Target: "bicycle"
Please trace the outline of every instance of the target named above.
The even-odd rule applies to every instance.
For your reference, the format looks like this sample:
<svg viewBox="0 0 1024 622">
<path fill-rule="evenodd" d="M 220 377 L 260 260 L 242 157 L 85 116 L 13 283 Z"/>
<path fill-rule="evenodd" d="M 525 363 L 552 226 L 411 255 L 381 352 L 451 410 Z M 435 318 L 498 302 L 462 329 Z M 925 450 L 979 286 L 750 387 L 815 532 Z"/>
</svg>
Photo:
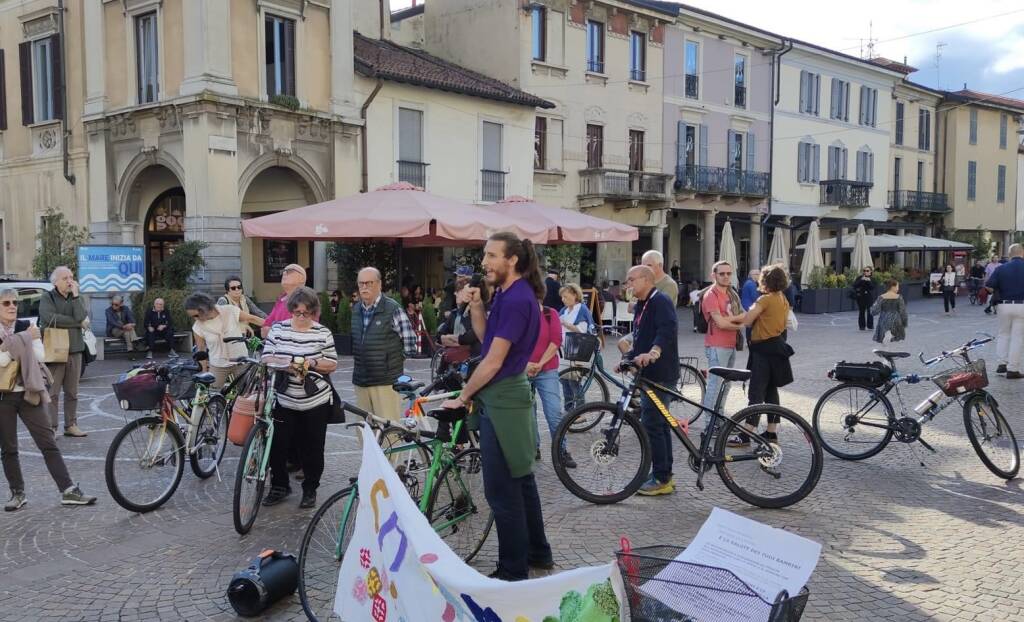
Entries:
<svg viewBox="0 0 1024 622">
<path fill-rule="evenodd" d="M 258 388 L 255 421 L 244 442 L 235 477 L 232 510 L 234 527 L 237 533 L 244 535 L 250 531 L 255 521 L 262 502 L 269 471 L 270 453 L 274 435 L 273 411 L 276 404 L 276 381 L 278 373 L 287 372 L 304 362 L 302 357 L 277 356 L 268 361 L 261 361 L 256 371 L 255 383 Z M 314 379 L 326 379 L 323 374 L 310 370 L 305 373 Z"/>
<path fill-rule="evenodd" d="M 442 426 L 435 434 L 422 430 L 414 431 L 392 425 L 377 428 L 381 418 L 349 404 L 342 404 L 345 410 L 362 418 L 377 432 L 376 437 L 412 497 L 434 528 L 465 561 L 470 561 L 479 551 L 488 537 L 493 524 L 493 515 L 487 506 L 478 502 L 483 496 L 482 464 L 479 451 L 464 434 L 466 412 L 435 410 L 426 414 L 424 405 L 458 396 L 458 390 L 429 395 L 444 379 L 459 371 L 453 370 L 424 389 L 415 400 L 414 411 L 451 426 L 447 433 Z M 299 595 L 305 614 L 312 621 L 329 619 L 337 585 L 338 572 L 353 529 L 359 502 L 357 478 L 352 478 L 349 486 L 337 492 L 324 502 L 314 515 L 306 529 L 299 550 Z M 388 443 L 387 438 L 393 435 L 401 442 Z"/>
<path fill-rule="evenodd" d="M 174 361 L 158 367 L 151 364 L 140 367 L 138 373 L 154 375 L 150 396 L 141 396 L 146 403 L 135 401 L 141 398 L 138 394 L 126 395 L 121 382 L 114 384 L 114 390 L 122 407 L 128 410 L 154 410 L 158 405 L 159 413 L 130 421 L 114 436 L 105 458 L 105 480 L 112 498 L 122 507 L 130 511 L 142 513 L 157 509 L 173 495 L 181 481 L 186 452 L 193 472 L 200 479 L 210 478 L 215 472 L 226 450 L 228 411 L 224 397 L 209 390 L 215 376 L 209 373 L 199 373 L 199 366 L 194 360 Z M 141 477 L 139 482 L 132 482 L 134 477 Z"/>
<path fill-rule="evenodd" d="M 720 392 L 712 410 L 678 391 L 642 377 L 635 363 L 625 358 L 618 368 L 634 374 L 616 403 L 607 402 L 587 404 L 565 415 L 552 440 L 552 464 L 559 479 L 575 496 L 595 504 L 616 503 L 634 494 L 649 476 L 652 460 L 650 440 L 639 418 L 630 405 L 637 393 L 642 392 L 653 402 L 689 455 L 688 464 L 697 475 L 696 488 L 703 490 L 703 475 L 714 466 L 727 489 L 744 501 L 761 508 L 779 508 L 791 505 L 805 498 L 815 487 L 821 474 L 823 459 L 822 449 L 809 424 L 795 412 L 777 405 L 767 404 L 750 405 L 729 417 L 721 412 L 725 391 Z M 698 409 L 698 417 L 707 411 L 710 421 L 701 435 L 699 447 L 689 437 L 689 421 L 676 419 L 655 390 Z M 750 370 L 713 367 L 707 373 L 723 378 L 723 382 L 746 382 L 751 376 Z M 590 434 L 574 429 L 575 420 L 596 416 L 609 419 L 607 425 Z M 756 429 L 762 415 L 779 420 L 775 438 L 770 440 Z M 728 437 L 740 431 L 750 438 L 749 447 L 727 449 Z M 571 453 L 578 467 L 569 471 L 561 460 L 564 453 Z M 624 474 L 612 480 L 615 470 Z M 584 465 L 589 455 L 593 464 Z M 566 452 L 559 449 L 564 443 Z"/>
<path fill-rule="evenodd" d="M 911 357 L 910 353 L 874 350 L 874 354 L 887 361 L 888 367 L 876 377 L 860 381 L 845 381 L 825 392 L 819 399 L 814 410 L 812 425 L 825 450 L 834 456 L 846 460 L 862 460 L 880 453 L 893 439 L 906 444 L 917 442 L 933 453 L 934 448 L 921 438 L 922 427 L 953 403 L 961 403 L 967 436 L 983 464 L 995 475 L 1008 480 L 1017 476 L 1020 464 L 1019 447 L 1012 431 L 1002 414 L 994 397 L 984 389 L 988 382 L 984 359 L 971 360 L 969 352 L 993 341 L 993 336 L 981 333 L 984 337 L 972 339 L 960 347 L 925 360 L 923 353 L 918 355 L 924 367 L 931 367 L 943 361 L 954 360 L 956 367 L 931 376 L 913 373 L 904 375 L 897 371 L 896 360 Z M 939 387 L 909 415 L 899 388 L 901 384 L 914 384 L 930 380 Z M 894 390 L 900 405 L 899 418 L 889 397 Z"/>
<path fill-rule="evenodd" d="M 563 357 L 570 365 L 559 371 L 558 375 L 563 395 L 564 413 L 574 410 L 588 403 L 602 403 L 610 401 L 609 382 L 620 389 L 625 389 L 626 385 L 603 367 L 603 356 L 596 336 L 579 333 L 568 333 L 563 348 Z M 676 390 L 691 402 L 702 403 L 706 390 L 706 377 L 698 368 L 696 357 L 680 357 L 680 377 Z M 572 432 L 585 432 L 598 424 L 602 418 L 596 417 L 591 420 L 579 420 L 574 425 Z M 699 410 L 687 417 L 687 423 L 692 423 L 701 415 Z"/>
<path fill-rule="evenodd" d="M 979 291 L 981 287 L 981 279 L 974 277 L 969 277 L 966 282 L 968 289 L 968 296 L 969 304 L 974 305 L 978 304 L 979 298 Z"/>
</svg>

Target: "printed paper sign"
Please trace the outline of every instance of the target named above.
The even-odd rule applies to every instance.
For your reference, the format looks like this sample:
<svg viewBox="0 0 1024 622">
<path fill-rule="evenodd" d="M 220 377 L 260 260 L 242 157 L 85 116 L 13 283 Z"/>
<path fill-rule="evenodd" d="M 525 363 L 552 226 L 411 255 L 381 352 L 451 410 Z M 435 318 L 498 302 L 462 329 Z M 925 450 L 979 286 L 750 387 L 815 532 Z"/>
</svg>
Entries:
<svg viewBox="0 0 1024 622">
<path fill-rule="evenodd" d="M 108 246 L 90 245 L 80 245 L 78 249 L 78 277 L 81 293 L 117 292 L 121 293 L 145 291 L 145 270 L 144 247 L 112 245 Z"/>
<path fill-rule="evenodd" d="M 612 564 L 578 569 L 529 581 L 507 582 L 488 578 L 462 561 L 433 530 L 408 493 L 367 427 L 361 427 L 363 445 L 362 464 L 359 473 L 359 503 L 354 531 L 341 564 L 334 610 L 345 622 L 416 622 L 428 620 L 446 622 L 616 622 L 621 619 L 619 603 L 611 584 Z"/>
</svg>

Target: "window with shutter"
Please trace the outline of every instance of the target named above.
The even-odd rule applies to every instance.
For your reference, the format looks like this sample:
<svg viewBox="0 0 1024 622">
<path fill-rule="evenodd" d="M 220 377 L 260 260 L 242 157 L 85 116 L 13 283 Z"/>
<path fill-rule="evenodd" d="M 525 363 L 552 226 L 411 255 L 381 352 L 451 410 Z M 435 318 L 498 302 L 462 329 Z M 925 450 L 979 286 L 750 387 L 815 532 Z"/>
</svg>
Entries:
<svg viewBox="0 0 1024 622">
<path fill-rule="evenodd" d="M 893 185 L 893 189 L 897 194 L 901 189 L 901 178 L 902 158 L 896 157 L 898 158 L 894 158 Z"/>
<path fill-rule="evenodd" d="M 268 14 L 265 19 L 265 54 L 266 90 L 268 98 L 277 95 L 283 95 L 296 96 L 295 79 L 295 24 L 294 20 Z"/>
<path fill-rule="evenodd" d="M 1000 120 L 999 141 L 999 145 L 1001 149 L 1007 149 L 1007 136 L 1008 116 L 1005 114 L 1001 114 Z"/>
<path fill-rule="evenodd" d="M 969 143 L 976 146 L 978 138 L 978 111 L 975 109 L 971 109 L 969 115 Z"/>
<path fill-rule="evenodd" d="M 971 201 L 975 200 L 976 196 L 976 170 L 977 166 L 975 161 L 968 161 L 967 199 Z"/>
<path fill-rule="evenodd" d="M 747 132 L 746 149 L 746 169 L 751 172 L 755 171 L 756 157 L 756 143 L 755 134 L 752 132 Z"/>
<path fill-rule="evenodd" d="M 631 30 L 630 37 L 630 79 L 636 81 L 646 81 L 646 47 L 647 49 L 646 36 L 642 33 Z"/>
<path fill-rule="evenodd" d="M 32 59 L 32 42 L 24 42 L 19 44 L 19 66 L 21 98 L 21 108 L 22 124 L 26 126 L 34 124 L 33 82 Z"/>
<path fill-rule="evenodd" d="M 835 78 L 831 78 L 830 99 L 830 119 L 838 119 L 840 115 L 839 110 L 839 103 L 842 90 L 841 85 L 841 81 Z"/>
<path fill-rule="evenodd" d="M 532 59 L 542 61 L 546 60 L 546 37 L 547 33 L 545 21 L 546 13 L 546 7 L 534 5 L 531 9 L 532 52 Z"/>
<path fill-rule="evenodd" d="M 537 170 L 544 170 L 546 166 L 546 150 L 547 118 L 538 116 L 535 121 L 534 156 L 534 168 Z"/>
<path fill-rule="evenodd" d="M 1006 194 L 1006 177 L 1007 167 L 1004 165 L 998 165 L 997 174 L 997 203 L 1004 203 Z"/>
<path fill-rule="evenodd" d="M 587 71 L 598 73 L 604 73 L 604 24 L 593 20 L 587 20 Z"/>
<path fill-rule="evenodd" d="M 629 169 L 632 171 L 644 171 L 644 132 L 637 130 L 629 130 L 628 138 L 629 152 Z"/>
<path fill-rule="evenodd" d="M 157 29 L 157 16 L 156 12 L 135 16 L 137 100 L 140 104 L 156 102 L 159 98 L 158 79 L 158 52 Z"/>
<path fill-rule="evenodd" d="M 916 188 L 918 192 L 924 192 L 925 163 L 922 161 L 917 161 L 917 173 Z"/>
<path fill-rule="evenodd" d="M 896 104 L 895 135 L 895 145 L 903 145 L 904 127 L 904 103 L 898 101 Z"/>
<path fill-rule="evenodd" d="M 5 54 L 3 49 L 0 49 L 0 131 L 7 130 L 7 101 L 6 92 L 5 59 Z"/>
<path fill-rule="evenodd" d="M 709 166 L 709 150 L 708 146 L 709 140 L 709 132 L 707 124 L 701 124 L 699 127 L 699 158 L 698 163 L 702 166 Z"/>
<path fill-rule="evenodd" d="M 813 74 L 813 97 L 812 95 L 813 111 L 813 115 L 819 115 L 820 91 L 820 74 Z"/>
<path fill-rule="evenodd" d="M 798 183 L 803 183 L 809 181 L 808 164 L 808 154 L 807 152 L 810 145 L 804 142 L 799 142 L 798 147 L 797 178 Z"/>
<path fill-rule="evenodd" d="M 799 112 L 807 112 L 809 99 L 808 90 L 808 72 L 804 70 L 801 70 L 800 77 L 799 104 Z"/>
<path fill-rule="evenodd" d="M 810 181 L 816 183 L 820 181 L 820 145 L 814 144 L 812 148 L 811 177 Z"/>
<path fill-rule="evenodd" d="M 27 125 L 63 118 L 62 103 L 58 93 L 61 79 L 60 44 L 58 34 L 53 36 L 21 44 L 18 51 L 23 52 L 21 60 L 23 123 Z"/>
<path fill-rule="evenodd" d="M 422 138 L 423 118 L 423 111 L 405 108 L 399 108 L 399 160 L 412 163 L 423 163 L 423 142 Z"/>
<path fill-rule="evenodd" d="M 598 125 L 588 124 L 586 128 L 587 138 L 587 166 L 592 169 L 597 168 L 601 168 L 603 163 L 603 126 Z"/>
</svg>

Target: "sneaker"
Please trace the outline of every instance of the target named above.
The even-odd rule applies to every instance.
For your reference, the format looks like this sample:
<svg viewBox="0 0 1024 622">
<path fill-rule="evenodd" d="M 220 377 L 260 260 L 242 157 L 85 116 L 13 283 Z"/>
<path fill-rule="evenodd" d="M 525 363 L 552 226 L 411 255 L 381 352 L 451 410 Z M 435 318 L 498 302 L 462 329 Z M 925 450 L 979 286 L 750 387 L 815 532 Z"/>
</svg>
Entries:
<svg viewBox="0 0 1024 622">
<path fill-rule="evenodd" d="M 11 512 L 18 510 L 27 504 L 27 499 L 23 491 L 12 491 L 10 500 L 4 505 L 4 511 Z"/>
<path fill-rule="evenodd" d="M 272 506 L 280 503 L 291 494 L 291 488 L 276 487 L 272 487 L 270 491 L 264 499 L 262 503 L 263 506 Z"/>
<path fill-rule="evenodd" d="M 749 447 L 750 443 L 749 437 L 745 434 L 736 434 L 730 437 L 727 441 L 727 447 L 736 448 Z"/>
<path fill-rule="evenodd" d="M 653 496 L 670 494 L 674 492 L 674 484 L 672 480 L 665 482 L 661 482 L 652 476 L 648 481 L 643 484 L 638 491 L 638 494 L 645 496 Z"/>
<path fill-rule="evenodd" d="M 93 505 L 97 500 L 97 498 L 93 496 L 88 496 L 83 493 L 77 484 L 64 491 L 62 494 L 61 505 Z"/>
<path fill-rule="evenodd" d="M 1005 364 L 1000 364 L 997 366 L 996 373 L 999 374 L 1003 374 L 1007 373 L 1007 365 Z"/>
<path fill-rule="evenodd" d="M 1015 371 L 1011 371 L 1007 370 L 1005 377 L 1007 379 L 1020 379 L 1024 377 L 1020 372 Z"/>
<path fill-rule="evenodd" d="M 76 425 L 66 426 L 64 432 L 64 436 L 73 437 L 79 438 L 87 436 L 87 433 L 82 430 Z"/>
<path fill-rule="evenodd" d="M 563 451 L 561 457 L 561 461 L 564 467 L 568 469 L 577 469 L 577 464 L 574 460 L 571 455 L 568 451 Z"/>
<path fill-rule="evenodd" d="M 307 509 L 312 508 L 316 506 L 317 496 L 316 491 L 304 491 L 299 506 L 300 509 Z"/>
</svg>

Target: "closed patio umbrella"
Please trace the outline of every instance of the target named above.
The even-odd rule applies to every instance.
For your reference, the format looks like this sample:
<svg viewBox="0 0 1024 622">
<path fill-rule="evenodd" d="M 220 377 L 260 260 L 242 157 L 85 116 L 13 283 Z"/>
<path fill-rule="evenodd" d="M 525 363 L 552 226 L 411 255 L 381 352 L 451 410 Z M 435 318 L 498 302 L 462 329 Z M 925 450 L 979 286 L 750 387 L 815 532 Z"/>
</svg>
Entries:
<svg viewBox="0 0 1024 622">
<path fill-rule="evenodd" d="M 801 282 L 806 283 L 815 267 L 824 267 L 820 242 L 819 227 L 817 221 L 812 221 L 810 225 L 806 242 L 804 246 L 804 253 L 801 265 Z"/>
<path fill-rule="evenodd" d="M 718 256 L 718 261 L 726 261 L 735 269 L 737 266 L 737 257 L 736 248 L 732 232 L 731 223 L 727 221 L 723 227 Z"/>
<path fill-rule="evenodd" d="M 789 270 L 789 253 L 786 240 L 786 231 L 780 227 L 776 227 L 774 231 L 771 244 L 767 258 L 767 265 L 782 264 Z"/>
<path fill-rule="evenodd" d="M 874 268 L 868 241 L 864 225 L 860 223 L 856 230 L 853 249 L 851 256 L 851 266 L 855 271 L 859 272 L 868 267 Z"/>
</svg>

